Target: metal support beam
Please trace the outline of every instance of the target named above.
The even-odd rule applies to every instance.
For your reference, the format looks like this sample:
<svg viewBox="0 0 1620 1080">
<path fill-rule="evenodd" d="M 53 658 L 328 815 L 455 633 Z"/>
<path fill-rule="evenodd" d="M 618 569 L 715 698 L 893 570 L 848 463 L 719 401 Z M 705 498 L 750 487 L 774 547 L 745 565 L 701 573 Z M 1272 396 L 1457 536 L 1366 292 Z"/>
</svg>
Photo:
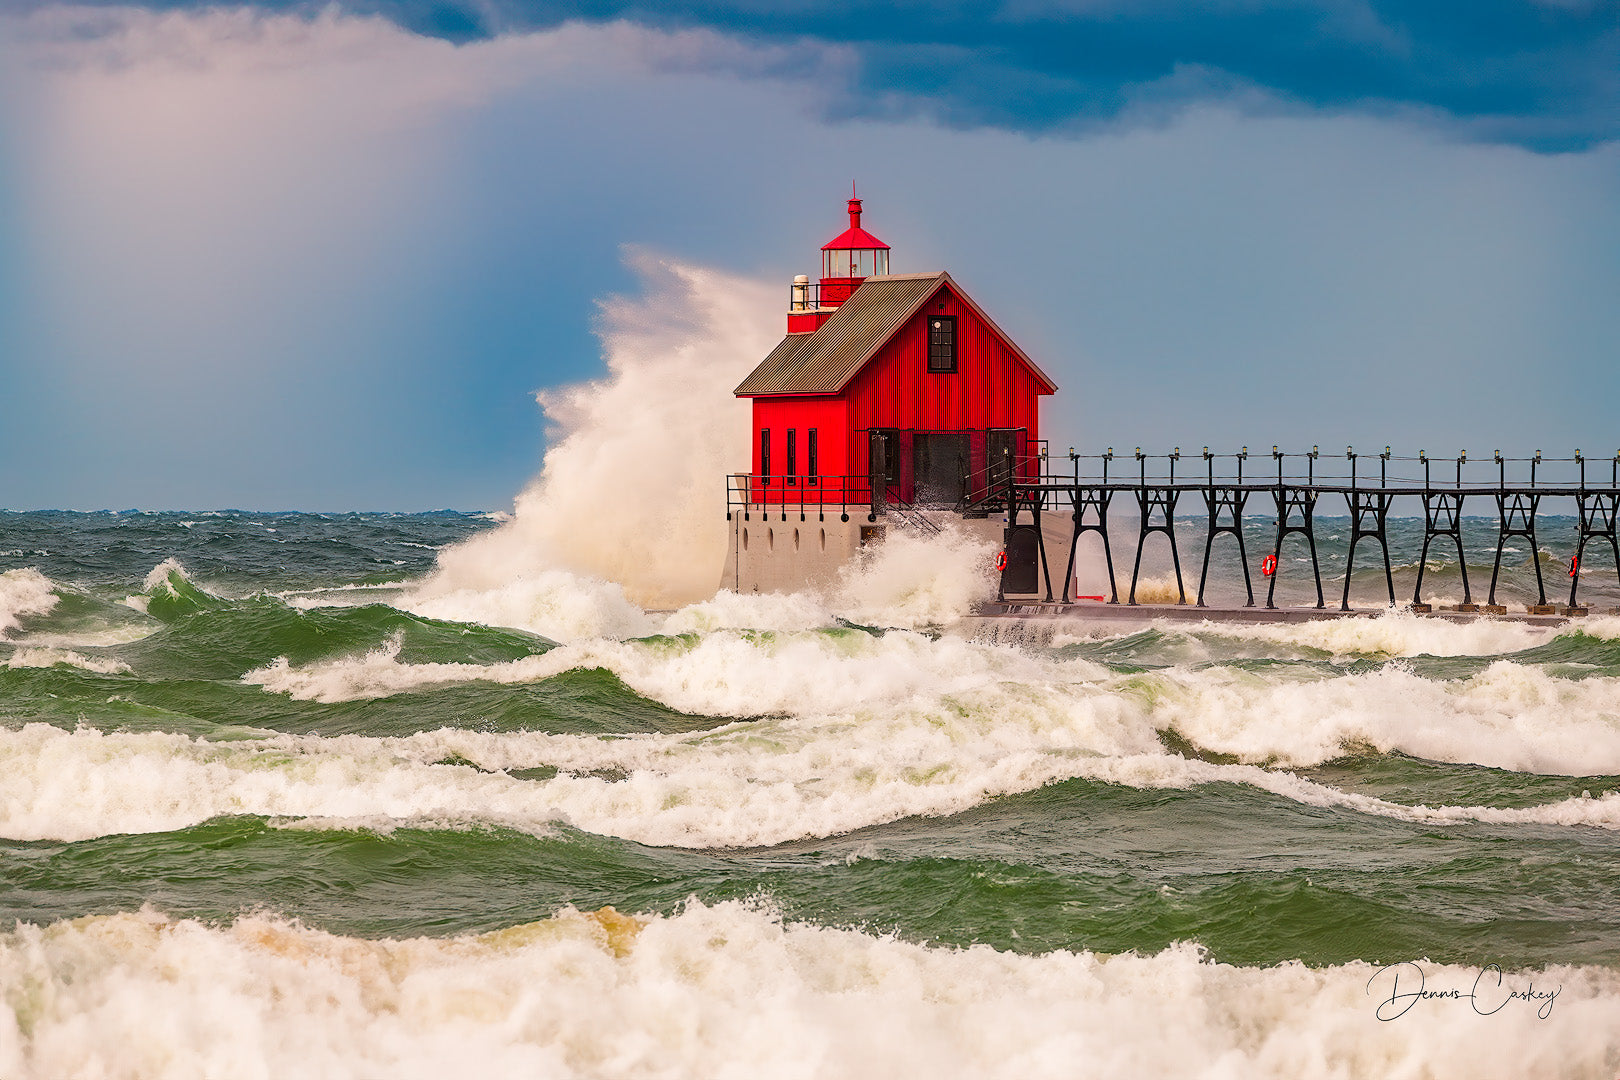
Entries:
<svg viewBox="0 0 1620 1080">
<path fill-rule="evenodd" d="M 1072 601 L 1070 591 L 1074 578 L 1079 540 L 1083 533 L 1096 532 L 1101 537 L 1109 581 L 1109 603 L 1118 604 L 1117 589 L 1107 526 L 1107 513 L 1113 492 L 1104 486 L 1075 486 L 1071 491 L 1071 500 L 1074 507 L 1073 520 L 1074 524 L 1062 595 L 1064 604 Z M 1086 520 L 1088 513 L 1096 515 L 1093 523 Z"/>
<path fill-rule="evenodd" d="M 1242 523 L 1244 508 L 1249 492 L 1236 486 L 1211 486 L 1203 489 L 1208 516 L 1208 527 L 1203 564 L 1197 596 L 1197 606 L 1205 607 L 1205 591 L 1213 543 L 1218 536 L 1228 534 L 1236 537 L 1247 591 L 1247 607 L 1255 607 L 1255 601 L 1246 554 Z M 1223 512 L 1228 520 L 1221 520 Z"/>
<path fill-rule="evenodd" d="M 1385 491 L 1353 490 L 1346 496 L 1351 519 L 1352 530 L 1347 551 L 1341 611 L 1349 611 L 1349 596 L 1355 551 L 1360 539 L 1372 539 L 1376 541 L 1382 550 L 1390 606 L 1395 605 L 1395 593 L 1386 535 L 1386 526 L 1389 507 L 1392 496 Z"/>
<path fill-rule="evenodd" d="M 1535 534 L 1535 518 L 1541 497 L 1539 493 L 1520 491 L 1500 491 L 1496 494 L 1499 516 L 1499 534 L 1488 599 L 1488 603 L 1495 605 L 1497 584 L 1506 541 L 1511 537 L 1522 537 L 1528 541 L 1538 587 L 1539 605 L 1546 605 L 1546 592 L 1539 562 L 1539 549 Z"/>
<path fill-rule="evenodd" d="M 1168 537 L 1178 588 L 1178 604 L 1186 605 L 1186 597 L 1174 531 L 1174 511 L 1181 492 L 1172 487 L 1155 485 L 1139 487 L 1136 491 L 1140 513 L 1140 531 L 1128 605 L 1135 607 L 1137 586 L 1145 541 L 1152 533 L 1162 533 Z M 1154 524 L 1151 516 L 1156 513 L 1162 514 L 1163 521 Z"/>
<path fill-rule="evenodd" d="M 1277 563 L 1269 585 L 1266 608 L 1275 609 L 1274 597 L 1276 583 L 1281 574 L 1281 545 L 1286 537 L 1295 533 L 1303 534 L 1308 541 L 1318 599 L 1317 608 L 1325 608 L 1325 600 L 1316 548 L 1314 542 L 1314 509 L 1319 495 L 1312 486 L 1302 488 L 1280 485 L 1272 491 L 1277 510 L 1277 535 L 1273 550 Z M 1297 522 L 1293 519 L 1296 513 L 1300 516 Z"/>
<path fill-rule="evenodd" d="M 1571 570 L 1569 606 L 1575 608 L 1579 576 L 1579 567 L 1584 555 L 1586 543 L 1590 539 L 1607 540 L 1615 557 L 1617 578 L 1620 579 L 1620 542 L 1616 533 L 1617 511 L 1620 511 L 1620 492 L 1583 492 L 1578 497 L 1580 522 L 1576 558 Z"/>
<path fill-rule="evenodd" d="M 1453 540 L 1457 551 L 1464 593 L 1464 605 L 1472 603 L 1464 545 L 1461 533 L 1461 523 L 1464 495 L 1452 492 L 1425 491 L 1423 495 L 1425 519 L 1425 532 L 1413 596 L 1413 603 L 1420 603 L 1427 556 L 1431 543 L 1436 537 L 1445 536 Z"/>
<path fill-rule="evenodd" d="M 1044 539 L 1044 530 L 1041 524 L 1041 508 L 1042 500 L 1038 498 L 1032 503 L 1031 511 L 1036 534 L 1042 573 L 1045 584 L 1044 603 L 1053 603 L 1053 591 Z"/>
<path fill-rule="evenodd" d="M 1499 527 L 1488 594 L 1492 613 L 1501 614 L 1496 595 L 1509 542 L 1521 538 L 1528 547 L 1537 585 L 1534 612 L 1551 613 L 1537 532 L 1537 516 L 1546 497 L 1574 500 L 1579 514 L 1568 606 L 1576 609 L 1580 596 L 1580 564 L 1594 543 L 1608 543 L 1620 582 L 1620 452 L 1613 455 L 1610 478 L 1589 483 L 1592 461 L 1577 450 L 1572 458 L 1508 457 L 1494 453 L 1495 483 L 1465 476 L 1466 452 L 1440 460 L 1444 477 L 1436 483 L 1427 451 L 1413 458 L 1394 458 L 1385 446 L 1376 478 L 1358 475 L 1359 454 L 1347 446 L 1348 475 L 1318 475 L 1320 449 L 1294 455 L 1272 446 L 1276 475 L 1259 481 L 1244 478 L 1248 447 L 1228 456 L 1203 448 L 1206 476 L 1177 478 L 1180 447 L 1167 454 L 1134 453 L 1138 476 L 1110 477 L 1115 451 L 1093 456 L 1101 475 L 1083 474 L 1079 455 L 1069 448 L 1069 468 L 1051 471 L 1045 449 L 1027 458 L 987 463 L 983 483 L 968 476 L 958 512 L 979 519 L 1004 508 L 1009 527 L 1016 527 L 1024 569 L 1018 587 L 1040 596 L 1037 573 L 1045 578 L 1047 602 L 1055 593 L 1043 525 L 1044 513 L 1072 512 L 1071 536 L 1060 599 L 1072 602 L 1079 543 L 1090 531 L 1100 535 L 1109 578 L 1108 603 L 1120 603 L 1107 519 L 1115 496 L 1134 496 L 1142 518 L 1127 604 L 1136 605 L 1147 538 L 1162 532 L 1169 542 L 1180 604 L 1188 604 L 1174 518 L 1182 495 L 1198 491 L 1206 512 L 1205 547 L 1196 603 L 1205 607 L 1214 543 L 1225 534 L 1236 538 L 1249 607 L 1256 603 L 1243 526 L 1249 498 L 1267 492 L 1276 505 L 1275 541 L 1266 561 L 1268 566 L 1290 536 L 1303 535 L 1309 547 L 1319 609 L 1327 606 L 1314 534 L 1314 510 L 1322 495 L 1345 495 L 1351 520 L 1340 609 L 1348 610 L 1355 561 L 1361 540 L 1374 539 L 1383 554 L 1387 593 L 1394 602 L 1393 571 L 1388 543 L 1388 519 L 1397 500 L 1408 496 L 1424 505 L 1424 532 L 1412 600 L 1423 611 L 1424 584 L 1429 583 L 1428 558 L 1437 540 L 1448 539 L 1456 552 L 1463 591 L 1462 612 L 1476 611 L 1462 519 L 1468 498 L 1496 500 Z M 938 526 L 899 498 L 912 483 L 905 441 L 894 448 L 899 464 L 899 487 L 887 483 L 883 435 L 870 431 L 868 471 L 841 477 L 728 476 L 726 513 L 729 521 L 786 521 L 794 509 L 805 522 L 812 508 L 823 522 L 832 513 L 845 523 L 861 511 L 874 523 L 881 515 L 934 532 Z M 1391 460 L 1422 462 L 1422 477 L 1389 476 Z M 1265 607 L 1276 609 L 1276 573 L 1268 586 Z M 1528 476 L 1510 485 L 1507 472 L 1526 464 Z M 1561 474 L 1549 482 L 1542 469 L 1556 462 Z"/>
</svg>

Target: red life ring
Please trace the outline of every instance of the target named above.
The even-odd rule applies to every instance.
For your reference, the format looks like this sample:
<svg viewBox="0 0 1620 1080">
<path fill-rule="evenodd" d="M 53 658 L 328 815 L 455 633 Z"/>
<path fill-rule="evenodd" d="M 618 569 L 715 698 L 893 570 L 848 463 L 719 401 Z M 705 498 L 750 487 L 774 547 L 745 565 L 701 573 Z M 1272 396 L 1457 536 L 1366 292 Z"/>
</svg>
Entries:
<svg viewBox="0 0 1620 1080">
<path fill-rule="evenodd" d="M 1007 566 L 1007 558 L 1005 550 L 1001 550 L 997 555 L 995 559 L 994 568 L 997 572 L 1004 572 Z"/>
<path fill-rule="evenodd" d="M 1568 576 L 1573 578 L 1577 576 L 1578 572 L 1578 556 L 1572 556 L 1571 563 Z"/>
<path fill-rule="evenodd" d="M 1261 565 L 1262 576 L 1269 577 L 1275 573 L 1277 566 L 1277 560 L 1275 554 L 1267 554 L 1263 559 Z"/>
</svg>

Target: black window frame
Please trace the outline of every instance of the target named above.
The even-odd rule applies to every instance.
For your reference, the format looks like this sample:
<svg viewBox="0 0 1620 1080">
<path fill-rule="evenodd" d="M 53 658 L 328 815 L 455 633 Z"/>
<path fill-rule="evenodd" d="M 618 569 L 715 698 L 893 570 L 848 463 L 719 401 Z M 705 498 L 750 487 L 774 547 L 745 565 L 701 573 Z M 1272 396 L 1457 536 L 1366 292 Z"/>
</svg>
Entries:
<svg viewBox="0 0 1620 1080">
<path fill-rule="evenodd" d="M 807 486 L 817 486 L 819 482 L 818 469 L 818 429 L 810 427 L 807 431 L 806 447 L 807 457 Z"/>
<path fill-rule="evenodd" d="M 796 439 L 797 429 L 786 429 L 785 448 L 785 482 L 787 486 L 797 486 L 797 452 Z"/>
<path fill-rule="evenodd" d="M 927 357 L 927 371 L 931 374 L 948 374 L 957 372 L 957 317 L 948 315 L 930 315 L 929 319 Z M 944 340 L 938 340 L 943 329 Z"/>
<path fill-rule="evenodd" d="M 760 428 L 760 466 L 761 486 L 768 487 L 770 482 L 770 428 Z"/>
</svg>

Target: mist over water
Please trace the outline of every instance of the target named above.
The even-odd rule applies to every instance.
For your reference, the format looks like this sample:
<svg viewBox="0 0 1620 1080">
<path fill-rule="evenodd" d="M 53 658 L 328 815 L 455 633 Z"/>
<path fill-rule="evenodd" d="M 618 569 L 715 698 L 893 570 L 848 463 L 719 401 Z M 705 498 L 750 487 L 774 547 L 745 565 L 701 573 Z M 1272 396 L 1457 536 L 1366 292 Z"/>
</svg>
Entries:
<svg viewBox="0 0 1620 1080">
<path fill-rule="evenodd" d="M 603 307 L 604 380 L 542 396 L 553 437 L 540 473 L 509 515 L 0 514 L 0 1077 L 220 1075 L 871 1076 L 1613 1077 L 1620 1054 L 1620 618 L 1599 615 L 1563 628 L 1440 622 L 1405 614 L 1291 626 L 1058 624 L 1050 638 L 997 642 L 956 617 L 994 590 L 986 544 L 897 534 L 824 591 L 787 596 L 715 594 L 725 544 L 722 475 L 745 461 L 746 414 L 729 392 L 775 336 L 772 298 L 717 274 L 642 257 L 648 295 Z M 1379 1019 L 1391 963 L 1417 964 L 1429 989 L 1481 992 L 1415 1002 L 1398 1020 Z M 1417 556 L 1410 524 L 1395 523 L 1391 556 L 1404 573 Z M 1531 555 L 1520 553 L 1503 583 L 1522 604 Z M 1342 541 L 1323 528 L 1324 564 L 1342 567 Z M 1442 595 L 1456 568 L 1430 556 Z"/>
</svg>

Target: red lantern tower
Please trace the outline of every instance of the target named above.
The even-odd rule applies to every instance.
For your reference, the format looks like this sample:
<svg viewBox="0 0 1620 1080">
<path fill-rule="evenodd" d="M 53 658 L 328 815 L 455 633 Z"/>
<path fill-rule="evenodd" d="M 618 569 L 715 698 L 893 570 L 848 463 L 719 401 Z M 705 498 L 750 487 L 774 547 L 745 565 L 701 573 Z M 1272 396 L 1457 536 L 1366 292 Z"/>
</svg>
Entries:
<svg viewBox="0 0 1620 1080">
<path fill-rule="evenodd" d="M 788 332 L 793 333 L 811 332 L 819 328 L 867 277 L 888 275 L 890 247 L 861 226 L 862 200 L 853 194 L 847 204 L 849 228 L 822 247 L 822 266 L 819 284 L 812 288 L 806 275 L 795 278 L 788 322 Z"/>
</svg>

